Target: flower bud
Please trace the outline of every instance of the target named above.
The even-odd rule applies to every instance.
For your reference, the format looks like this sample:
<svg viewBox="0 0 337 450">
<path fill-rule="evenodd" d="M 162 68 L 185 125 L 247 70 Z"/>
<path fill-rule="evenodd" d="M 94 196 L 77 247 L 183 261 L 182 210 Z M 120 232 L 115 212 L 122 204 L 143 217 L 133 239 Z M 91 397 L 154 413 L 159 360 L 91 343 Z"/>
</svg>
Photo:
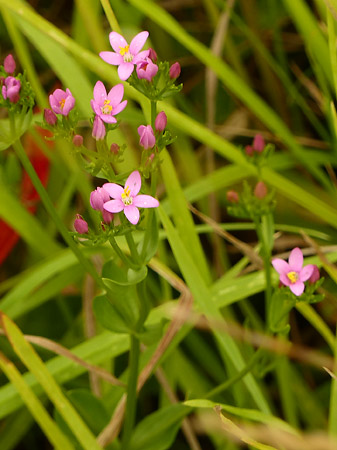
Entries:
<svg viewBox="0 0 337 450">
<path fill-rule="evenodd" d="M 153 78 L 154 78 L 158 71 L 158 67 L 157 65 L 153 63 L 151 59 L 147 57 L 147 58 L 139 63 L 136 68 L 137 75 L 139 79 L 145 79 L 149 82 L 151 82 Z"/>
<path fill-rule="evenodd" d="M 72 141 L 74 146 L 77 147 L 81 147 L 83 144 L 83 138 L 82 136 L 77 134 L 73 137 L 73 141 Z"/>
<path fill-rule="evenodd" d="M 11 75 L 15 72 L 16 66 L 15 60 L 11 54 L 9 54 L 4 60 L 4 69 L 7 73 Z"/>
<path fill-rule="evenodd" d="M 105 189 L 101 187 L 97 187 L 96 190 L 92 191 L 90 195 L 90 204 L 93 209 L 103 211 L 103 207 L 104 203 L 110 200 L 110 196 L 109 195 Z"/>
<path fill-rule="evenodd" d="M 239 196 L 237 192 L 233 190 L 229 191 L 227 191 L 226 196 L 227 200 L 231 203 L 238 203 L 239 201 Z"/>
<path fill-rule="evenodd" d="M 169 75 L 171 79 L 175 79 L 178 78 L 181 72 L 181 67 L 179 63 L 177 62 L 176 62 L 170 67 L 169 71 Z"/>
<path fill-rule="evenodd" d="M 320 273 L 318 268 L 315 264 L 314 267 L 314 268 L 311 276 L 308 281 L 309 281 L 309 283 L 313 284 L 318 281 L 320 277 Z"/>
<path fill-rule="evenodd" d="M 248 145 L 245 148 L 245 153 L 249 156 L 253 156 L 254 152 L 254 150 L 252 146 Z"/>
<path fill-rule="evenodd" d="M 161 111 L 157 116 L 155 120 L 155 127 L 156 131 L 163 132 L 166 127 L 167 123 L 167 117 L 164 111 Z"/>
<path fill-rule="evenodd" d="M 5 79 L 3 87 L 2 88 L 2 93 L 4 100 L 8 99 L 9 100 L 13 103 L 17 103 L 18 102 L 20 98 L 19 93 L 21 88 L 21 84 L 20 80 L 16 79 L 15 77 L 9 76 Z"/>
<path fill-rule="evenodd" d="M 44 119 L 46 123 L 52 126 L 54 126 L 57 122 L 58 120 L 56 115 L 52 110 L 47 108 L 48 109 L 44 109 Z"/>
<path fill-rule="evenodd" d="M 120 147 L 118 144 L 114 143 L 112 143 L 110 147 L 110 151 L 114 154 L 117 155 L 119 151 Z"/>
<path fill-rule="evenodd" d="M 100 118 L 100 117 L 96 115 L 93 124 L 92 135 L 94 139 L 99 140 L 105 139 L 104 138 L 106 134 L 106 131 L 104 123 Z"/>
<path fill-rule="evenodd" d="M 109 212 L 104 209 L 102 211 L 102 215 L 104 223 L 109 224 L 113 221 L 114 217 L 114 214 Z"/>
<path fill-rule="evenodd" d="M 149 49 L 149 53 L 148 57 L 155 63 L 157 60 L 157 55 L 154 49 L 152 48 Z"/>
<path fill-rule="evenodd" d="M 257 133 L 253 141 L 253 148 L 256 152 L 260 152 L 259 153 L 263 151 L 265 147 L 265 142 L 263 136 Z"/>
<path fill-rule="evenodd" d="M 139 143 L 144 149 L 148 149 L 154 147 L 156 141 L 152 127 L 151 128 L 151 125 L 146 126 L 142 125 L 138 127 L 138 133 L 140 137 L 140 139 Z"/>
<path fill-rule="evenodd" d="M 88 224 L 78 213 L 74 222 L 74 227 L 77 233 L 82 234 L 88 233 Z"/>
<path fill-rule="evenodd" d="M 263 181 L 259 181 L 256 185 L 254 190 L 254 194 L 258 199 L 262 199 L 267 195 L 268 191 L 267 187 Z"/>
</svg>

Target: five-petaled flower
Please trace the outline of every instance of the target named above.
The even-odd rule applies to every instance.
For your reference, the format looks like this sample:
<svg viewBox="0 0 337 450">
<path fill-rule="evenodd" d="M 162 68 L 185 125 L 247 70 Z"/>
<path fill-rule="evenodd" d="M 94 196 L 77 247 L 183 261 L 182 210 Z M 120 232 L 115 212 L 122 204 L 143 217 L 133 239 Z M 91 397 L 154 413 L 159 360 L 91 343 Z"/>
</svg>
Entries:
<svg viewBox="0 0 337 450">
<path fill-rule="evenodd" d="M 272 261 L 273 266 L 280 276 L 280 280 L 283 285 L 288 286 L 293 293 L 297 296 L 300 296 L 303 292 L 305 287 L 304 282 L 310 279 L 313 273 L 315 265 L 310 264 L 303 267 L 303 255 L 301 250 L 297 247 L 291 251 L 289 258 L 288 263 L 281 259 L 277 258 Z"/>
<path fill-rule="evenodd" d="M 75 99 L 72 94 L 68 87 L 65 92 L 61 89 L 56 89 L 49 97 L 50 105 L 55 114 L 61 114 L 67 116 L 72 109 L 74 108 L 75 104 Z"/>
<path fill-rule="evenodd" d="M 124 188 L 118 184 L 112 183 L 107 183 L 103 185 L 104 190 L 107 191 L 110 196 L 113 200 L 104 203 L 104 209 L 112 213 L 117 213 L 123 211 L 126 217 L 131 223 L 135 225 L 138 223 L 140 214 L 138 208 L 154 208 L 159 206 L 158 200 L 148 195 L 136 195 L 139 193 L 141 186 L 141 177 L 139 171 L 133 171 L 126 180 Z"/>
<path fill-rule="evenodd" d="M 113 65 L 118 65 L 118 74 L 121 80 L 127 80 L 130 76 L 134 69 L 134 65 L 137 65 L 149 55 L 149 50 L 140 51 L 144 45 L 147 39 L 149 34 L 147 31 L 143 31 L 135 36 L 129 45 L 123 36 L 115 32 L 111 32 L 109 35 L 109 40 L 114 52 L 103 51 L 98 55 L 106 62 Z"/>
<path fill-rule="evenodd" d="M 111 89 L 107 95 L 107 93 L 104 85 L 101 81 L 97 81 L 94 88 L 94 98 L 91 102 L 91 106 L 93 110 L 101 119 L 103 121 L 107 123 L 115 123 L 118 121 L 114 116 L 124 110 L 127 104 L 127 100 L 121 101 L 123 97 L 124 93 L 124 88 L 122 84 L 118 84 Z"/>
</svg>

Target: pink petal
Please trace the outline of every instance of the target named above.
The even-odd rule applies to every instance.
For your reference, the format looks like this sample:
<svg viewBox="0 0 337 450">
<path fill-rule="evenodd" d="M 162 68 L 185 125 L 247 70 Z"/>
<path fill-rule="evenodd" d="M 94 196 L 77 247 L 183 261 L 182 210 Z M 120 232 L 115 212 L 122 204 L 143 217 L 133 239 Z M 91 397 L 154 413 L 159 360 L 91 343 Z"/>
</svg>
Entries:
<svg viewBox="0 0 337 450">
<path fill-rule="evenodd" d="M 299 281 L 298 281 L 295 283 L 290 285 L 289 287 L 292 292 L 297 296 L 300 296 L 303 292 L 305 287 L 303 282 Z"/>
<path fill-rule="evenodd" d="M 108 193 L 111 198 L 116 199 L 120 199 L 122 194 L 124 190 L 121 186 L 115 183 L 105 183 L 103 186 L 104 190 Z"/>
<path fill-rule="evenodd" d="M 272 259 L 272 264 L 275 269 L 280 275 L 285 274 L 287 274 L 290 270 L 290 268 L 287 262 L 281 259 L 277 258 L 273 260 Z"/>
<path fill-rule="evenodd" d="M 65 103 L 63 109 L 63 115 L 68 115 L 69 112 L 74 108 L 75 102 L 75 98 L 71 95 L 66 98 Z"/>
<path fill-rule="evenodd" d="M 123 63 L 123 58 L 119 53 L 104 51 L 102 52 L 100 52 L 99 55 L 103 60 L 109 64 L 114 65 L 121 65 L 119 64 Z"/>
<path fill-rule="evenodd" d="M 284 273 L 280 275 L 280 281 L 286 286 L 290 286 L 291 284 L 291 282 L 285 273 Z"/>
<path fill-rule="evenodd" d="M 97 115 L 101 115 L 102 114 L 100 106 L 93 100 L 92 99 L 90 103 L 93 110 Z"/>
<path fill-rule="evenodd" d="M 143 31 L 136 35 L 132 40 L 130 44 L 130 52 L 132 55 L 136 55 L 141 49 L 144 45 L 149 35 L 150 34 L 146 31 Z"/>
<path fill-rule="evenodd" d="M 117 123 L 117 119 L 114 116 L 101 113 L 100 115 L 99 115 L 103 122 L 108 123 Z"/>
<path fill-rule="evenodd" d="M 127 104 L 127 100 L 125 100 L 122 102 L 117 106 L 113 109 L 113 114 L 115 115 L 119 113 L 124 110 Z"/>
<path fill-rule="evenodd" d="M 125 63 L 123 62 L 118 68 L 118 72 L 119 78 L 123 81 L 127 80 L 130 76 L 134 69 L 134 67 L 133 63 Z"/>
<path fill-rule="evenodd" d="M 134 64 L 138 64 L 142 61 L 143 61 L 147 58 L 149 54 L 149 50 L 144 50 L 136 55 L 133 59 L 132 63 Z"/>
<path fill-rule="evenodd" d="M 109 92 L 109 93 L 107 97 L 109 101 L 110 99 L 111 105 L 111 106 L 115 107 L 116 106 L 120 103 L 123 97 L 124 93 L 124 88 L 123 84 L 118 84 L 112 88 Z"/>
<path fill-rule="evenodd" d="M 125 206 L 121 199 L 116 199 L 106 202 L 103 206 L 103 208 L 107 211 L 113 213 L 117 213 L 121 211 L 125 208 Z"/>
<path fill-rule="evenodd" d="M 118 53 L 120 52 L 120 48 L 123 48 L 127 46 L 128 44 L 124 37 L 119 34 L 116 32 L 111 32 L 109 35 L 109 39 L 111 46 L 116 53 Z"/>
<path fill-rule="evenodd" d="M 124 213 L 127 218 L 131 223 L 135 225 L 138 223 L 140 214 L 138 208 L 133 205 L 126 205 L 124 209 Z"/>
<path fill-rule="evenodd" d="M 310 265 L 306 265 L 300 272 L 299 280 L 302 282 L 306 281 L 310 278 L 313 273 L 316 266 L 315 266 L 311 264 Z"/>
<path fill-rule="evenodd" d="M 94 98 L 95 102 L 99 103 L 100 105 L 104 103 L 104 101 L 107 97 L 107 93 L 104 85 L 101 81 L 97 81 L 97 82 L 95 85 L 93 93 L 94 93 Z"/>
<path fill-rule="evenodd" d="M 303 264 L 303 255 L 301 250 L 297 247 L 296 246 L 291 252 L 288 260 L 290 268 L 295 271 L 298 272 L 300 272 L 302 268 Z"/>
<path fill-rule="evenodd" d="M 53 93 L 52 95 L 57 103 L 59 102 L 66 97 L 66 92 L 61 89 L 56 89 Z"/>
<path fill-rule="evenodd" d="M 133 205 L 137 207 L 148 208 L 154 208 L 159 206 L 159 201 L 153 197 L 148 195 L 139 195 L 133 198 Z"/>
<path fill-rule="evenodd" d="M 126 181 L 125 183 L 125 187 L 127 187 L 128 186 L 130 190 L 130 195 L 131 197 L 135 197 L 138 193 L 141 187 L 141 177 L 139 172 L 137 171 L 133 171 L 129 176 Z"/>
</svg>

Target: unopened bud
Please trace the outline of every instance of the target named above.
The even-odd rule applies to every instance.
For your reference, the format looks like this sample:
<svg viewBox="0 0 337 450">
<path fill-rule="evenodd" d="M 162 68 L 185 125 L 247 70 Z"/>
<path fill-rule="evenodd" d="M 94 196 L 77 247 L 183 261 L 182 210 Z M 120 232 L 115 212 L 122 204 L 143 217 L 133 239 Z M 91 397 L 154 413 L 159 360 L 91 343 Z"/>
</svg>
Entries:
<svg viewBox="0 0 337 450">
<path fill-rule="evenodd" d="M 164 111 L 161 111 L 157 116 L 155 120 L 155 127 L 156 131 L 163 132 L 166 127 L 167 123 L 167 117 Z"/>
<path fill-rule="evenodd" d="M 82 136 L 77 134 L 73 137 L 73 141 L 72 141 L 74 146 L 77 147 L 81 147 L 83 144 L 83 138 Z"/>
<path fill-rule="evenodd" d="M 149 49 L 149 53 L 148 57 L 155 63 L 157 60 L 157 55 L 154 49 L 152 48 Z"/>
<path fill-rule="evenodd" d="M 268 191 L 267 187 L 263 181 L 259 181 L 256 185 L 254 190 L 254 194 L 258 199 L 262 199 L 267 195 Z"/>
<path fill-rule="evenodd" d="M 83 234 L 88 233 L 88 224 L 78 213 L 74 222 L 74 227 L 76 231 L 80 234 Z"/>
<path fill-rule="evenodd" d="M 118 144 L 114 143 L 112 143 L 110 147 L 110 151 L 114 154 L 117 155 L 119 151 L 120 147 Z"/>
<path fill-rule="evenodd" d="M 114 218 L 114 214 L 107 211 L 103 208 L 102 213 L 102 215 L 104 223 L 108 224 L 112 222 Z"/>
<path fill-rule="evenodd" d="M 100 117 L 96 115 L 93 123 L 92 136 L 97 140 L 103 140 L 106 134 L 106 130 L 104 122 L 102 121 Z"/>
<path fill-rule="evenodd" d="M 320 276 L 320 273 L 318 267 L 315 265 L 314 264 L 314 268 L 311 276 L 308 281 L 312 284 L 319 280 Z"/>
<path fill-rule="evenodd" d="M 144 147 L 144 149 L 148 149 L 154 147 L 155 143 L 156 143 L 156 139 L 153 132 L 151 125 L 147 125 L 147 126 L 142 125 L 138 127 L 138 133 L 140 137 L 140 141 L 139 142 L 142 147 Z"/>
<path fill-rule="evenodd" d="M 231 191 L 227 191 L 226 196 L 227 200 L 231 203 L 238 203 L 239 201 L 239 196 L 237 192 L 233 190 Z"/>
<path fill-rule="evenodd" d="M 15 60 L 11 54 L 9 54 L 4 60 L 4 69 L 7 73 L 11 75 L 15 72 L 16 66 Z"/>
<path fill-rule="evenodd" d="M 171 79 L 175 79 L 178 78 L 181 72 L 181 67 L 179 63 L 177 62 L 176 62 L 170 67 L 169 71 L 169 75 Z"/>
<path fill-rule="evenodd" d="M 48 125 L 54 126 L 57 122 L 58 120 L 56 115 L 52 110 L 47 108 L 48 109 L 44 109 L 44 119 Z"/>
<path fill-rule="evenodd" d="M 261 152 L 264 150 L 265 146 L 265 142 L 263 136 L 257 133 L 253 141 L 253 149 L 257 152 Z"/>
<path fill-rule="evenodd" d="M 249 156 L 253 156 L 254 150 L 252 146 L 248 145 L 245 148 L 245 153 Z"/>
</svg>

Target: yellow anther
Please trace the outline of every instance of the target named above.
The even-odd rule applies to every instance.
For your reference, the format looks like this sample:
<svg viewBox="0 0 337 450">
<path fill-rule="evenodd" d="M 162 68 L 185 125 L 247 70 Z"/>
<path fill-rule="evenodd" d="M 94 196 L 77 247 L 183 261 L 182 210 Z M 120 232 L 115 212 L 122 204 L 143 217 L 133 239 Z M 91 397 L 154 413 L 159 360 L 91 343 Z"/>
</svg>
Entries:
<svg viewBox="0 0 337 450">
<path fill-rule="evenodd" d="M 110 100 L 106 99 L 105 101 L 104 99 L 104 103 L 101 109 L 103 114 L 110 114 L 113 108 L 112 107 L 110 104 Z"/>
<path fill-rule="evenodd" d="M 65 105 L 65 99 L 64 98 L 60 100 L 59 103 L 61 109 L 63 109 Z"/>
<path fill-rule="evenodd" d="M 124 199 L 130 196 L 130 191 L 131 193 L 129 186 L 126 186 L 123 193 L 121 195 L 123 199 Z"/>
<path fill-rule="evenodd" d="M 297 272 L 293 271 L 292 271 L 288 273 L 287 276 L 291 283 L 296 283 L 298 280 L 298 276 Z"/>
<path fill-rule="evenodd" d="M 129 45 L 128 45 L 124 47 L 119 47 L 120 51 L 120 55 L 123 56 L 127 53 L 129 52 Z"/>
</svg>

